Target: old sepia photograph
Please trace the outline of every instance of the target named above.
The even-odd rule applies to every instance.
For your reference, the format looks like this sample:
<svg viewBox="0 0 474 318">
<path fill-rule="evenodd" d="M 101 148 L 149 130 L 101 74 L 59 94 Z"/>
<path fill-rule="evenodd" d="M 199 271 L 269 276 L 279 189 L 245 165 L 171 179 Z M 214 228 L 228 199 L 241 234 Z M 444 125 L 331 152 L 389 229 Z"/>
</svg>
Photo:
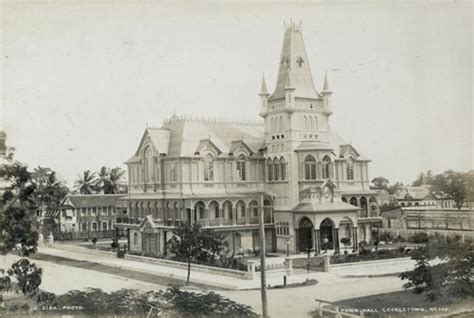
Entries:
<svg viewBox="0 0 474 318">
<path fill-rule="evenodd" d="M 292 318 L 423 317 L 474 318 L 474 210 L 473 1 L 467 0 L 353 0 L 252 0 L 155 0 L 0 0 L 0 317 L 235 317 Z"/>
</svg>

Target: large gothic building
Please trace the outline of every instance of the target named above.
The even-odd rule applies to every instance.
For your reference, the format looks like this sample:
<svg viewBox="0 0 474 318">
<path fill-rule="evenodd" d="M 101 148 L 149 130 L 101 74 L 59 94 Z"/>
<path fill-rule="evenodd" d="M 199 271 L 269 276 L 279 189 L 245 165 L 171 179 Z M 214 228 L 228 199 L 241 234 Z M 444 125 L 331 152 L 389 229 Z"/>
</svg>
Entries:
<svg viewBox="0 0 474 318">
<path fill-rule="evenodd" d="M 300 27 L 291 23 L 285 30 L 278 75 L 274 92 L 269 94 L 264 78 L 259 95 L 261 121 L 233 121 L 203 117 L 195 118 L 174 115 L 165 121 L 160 128 L 147 128 L 135 153 L 126 163 L 128 167 L 129 194 L 123 198 L 124 215 L 118 218 L 117 226 L 127 231 L 130 251 L 150 255 L 166 254 L 166 242 L 171 238 L 173 229 L 183 223 L 197 223 L 225 234 L 230 248 L 237 252 L 245 252 L 259 247 L 258 219 L 263 212 L 267 250 L 274 251 L 304 252 L 310 249 L 320 253 L 324 241 L 338 251 L 341 238 L 348 237 L 352 243 L 371 240 L 372 230 L 380 224 L 377 193 L 369 189 L 368 165 L 370 160 L 330 129 L 329 118 L 334 109 L 331 100 L 332 92 L 326 75 L 322 91 L 316 91 Z"/>
</svg>

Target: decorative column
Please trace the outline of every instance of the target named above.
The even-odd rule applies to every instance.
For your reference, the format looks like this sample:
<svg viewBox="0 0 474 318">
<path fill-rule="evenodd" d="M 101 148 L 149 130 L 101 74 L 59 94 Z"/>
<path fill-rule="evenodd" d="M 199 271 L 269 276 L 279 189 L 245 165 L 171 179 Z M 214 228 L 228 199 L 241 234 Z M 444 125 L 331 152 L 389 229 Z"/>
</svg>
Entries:
<svg viewBox="0 0 474 318">
<path fill-rule="evenodd" d="M 250 214 L 251 210 L 250 208 L 246 206 L 245 208 L 246 214 L 245 213 L 246 221 L 246 225 L 250 224 L 249 223 Z"/>
<path fill-rule="evenodd" d="M 205 221 L 205 225 L 208 226 L 209 226 L 209 221 L 210 217 L 209 208 L 207 207 L 205 207 L 205 217 L 206 217 Z"/>
<path fill-rule="evenodd" d="M 219 206 L 218 210 L 219 216 L 218 223 L 219 221 L 219 226 L 223 226 L 223 222 L 224 218 L 222 206 Z"/>
<path fill-rule="evenodd" d="M 237 221 L 237 207 L 233 205 L 231 209 L 232 217 L 232 221 L 233 225 L 236 225 Z"/>
<path fill-rule="evenodd" d="M 299 250 L 299 229 L 295 229 L 295 235 L 296 249 L 296 253 L 297 253 L 301 252 Z"/>
<path fill-rule="evenodd" d="M 353 227 L 353 234 L 352 232 L 353 239 L 352 237 L 353 243 L 353 251 L 358 251 L 358 227 Z"/>
<path fill-rule="evenodd" d="M 315 255 L 319 255 L 321 251 L 320 233 L 320 231 L 319 229 L 315 229 L 314 231 L 315 239 Z"/>
<path fill-rule="evenodd" d="M 191 211 L 190 213 L 190 217 L 189 224 L 192 226 L 194 223 L 195 216 L 195 212 L 194 208 L 191 208 L 190 211 Z"/>
<path fill-rule="evenodd" d="M 333 228 L 333 247 L 335 251 L 335 252 L 339 252 L 339 237 L 338 233 L 339 229 L 337 228 Z"/>
</svg>

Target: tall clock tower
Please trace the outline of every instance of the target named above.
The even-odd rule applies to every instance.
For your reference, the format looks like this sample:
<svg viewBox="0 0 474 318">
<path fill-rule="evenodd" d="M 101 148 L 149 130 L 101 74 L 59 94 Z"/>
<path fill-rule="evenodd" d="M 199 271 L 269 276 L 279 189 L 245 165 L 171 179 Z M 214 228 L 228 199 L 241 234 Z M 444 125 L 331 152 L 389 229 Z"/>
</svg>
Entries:
<svg viewBox="0 0 474 318">
<path fill-rule="evenodd" d="M 329 129 L 328 118 L 332 113 L 330 99 L 332 93 L 326 76 L 322 92 L 318 92 L 315 88 L 309 60 L 305 48 L 302 34 L 301 25 L 291 24 L 285 26 L 285 30 L 282 49 L 279 61 L 279 68 L 276 85 L 273 94 L 268 94 L 266 81 L 263 77 L 260 95 L 261 104 L 260 116 L 264 118 L 265 124 L 265 138 L 267 162 L 272 163 L 277 159 L 285 162 L 287 166 L 284 176 L 286 180 L 282 180 L 281 170 L 275 177 L 275 171 L 267 173 L 267 182 L 271 190 L 277 193 L 276 205 L 283 209 L 290 208 L 299 202 L 299 189 L 298 182 L 301 177 L 300 158 L 298 151 L 307 148 L 329 152 Z"/>
</svg>

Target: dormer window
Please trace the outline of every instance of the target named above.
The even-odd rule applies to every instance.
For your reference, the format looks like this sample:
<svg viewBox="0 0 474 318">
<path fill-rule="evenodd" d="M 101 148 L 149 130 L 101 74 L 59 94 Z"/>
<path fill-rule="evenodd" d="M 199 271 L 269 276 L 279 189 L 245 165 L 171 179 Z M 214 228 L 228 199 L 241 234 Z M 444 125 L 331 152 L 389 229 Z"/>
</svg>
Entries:
<svg viewBox="0 0 474 318">
<path fill-rule="evenodd" d="M 204 181 L 214 181 L 214 159 L 211 155 L 207 155 L 204 159 Z"/>
<path fill-rule="evenodd" d="M 239 181 L 246 181 L 246 160 L 245 156 L 241 155 L 240 155 L 237 160 L 237 173 Z"/>
</svg>

